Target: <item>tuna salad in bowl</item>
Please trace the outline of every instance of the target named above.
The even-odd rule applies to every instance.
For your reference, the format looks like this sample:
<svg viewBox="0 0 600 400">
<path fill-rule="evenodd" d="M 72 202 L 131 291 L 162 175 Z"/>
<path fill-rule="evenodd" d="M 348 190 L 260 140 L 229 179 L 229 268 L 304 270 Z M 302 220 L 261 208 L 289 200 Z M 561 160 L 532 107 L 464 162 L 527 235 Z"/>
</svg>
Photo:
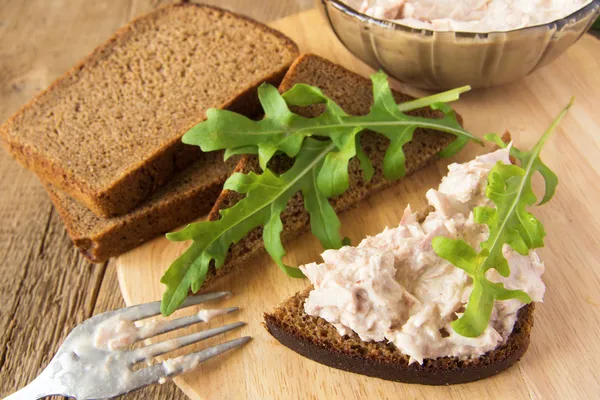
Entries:
<svg viewBox="0 0 600 400">
<path fill-rule="evenodd" d="M 351 52 L 373 68 L 382 69 L 399 80 L 413 86 L 428 89 L 446 89 L 469 84 L 475 88 L 497 86 L 517 80 L 552 61 L 578 40 L 591 26 L 600 13 L 600 0 L 453 0 L 317 0 L 318 4 L 336 35 Z"/>
</svg>

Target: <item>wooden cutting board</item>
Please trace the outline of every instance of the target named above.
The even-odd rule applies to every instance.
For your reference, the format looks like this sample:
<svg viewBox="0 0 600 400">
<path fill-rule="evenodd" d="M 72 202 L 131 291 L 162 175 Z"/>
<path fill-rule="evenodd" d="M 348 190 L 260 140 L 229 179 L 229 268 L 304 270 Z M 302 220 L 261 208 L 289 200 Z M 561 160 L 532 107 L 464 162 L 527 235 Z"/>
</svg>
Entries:
<svg viewBox="0 0 600 400">
<path fill-rule="evenodd" d="M 549 234 L 541 254 L 546 263 L 547 271 L 544 276 L 547 287 L 544 303 L 536 307 L 536 322 L 529 351 L 516 366 L 492 378 L 469 384 L 446 387 L 432 387 L 394 383 L 332 369 L 304 358 L 281 345 L 266 332 L 262 325 L 262 314 L 307 285 L 307 281 L 288 278 L 266 257 L 259 258 L 246 268 L 222 279 L 213 290 L 231 290 L 236 296 L 214 306 L 237 305 L 243 307 L 239 313 L 211 322 L 211 327 L 240 319 L 249 322 L 243 329 L 227 335 L 228 339 L 250 334 L 254 340 L 243 348 L 207 362 L 195 371 L 174 380 L 191 399 L 311 399 L 420 398 L 424 399 L 537 398 L 567 399 L 600 397 L 600 323 L 600 215 L 598 203 L 600 198 L 600 41 L 586 34 L 582 39 L 557 61 L 517 83 L 497 88 L 467 93 L 455 106 L 464 117 L 466 128 L 477 135 L 509 129 L 517 145 L 529 149 L 572 96 L 576 97 L 575 105 L 544 149 L 543 158 L 560 177 L 558 192 L 550 204 L 535 210 Z M 357 208 L 342 215 L 343 231 L 355 243 L 365 236 L 375 234 L 387 226 L 397 226 L 406 203 L 411 203 L 416 210 L 423 205 L 426 189 L 437 186 L 450 160 L 444 160 L 402 181 L 396 186 L 371 198 Z M 118 258 L 117 267 L 123 297 L 128 305 L 161 299 L 163 290 L 158 280 L 171 262 L 186 248 L 186 244 L 171 243 L 160 237 Z M 365 76 L 373 71 L 352 56 L 337 40 L 315 9 L 274 22 L 273 26 L 293 38 L 304 52 L 315 52 Z M 296 265 L 318 260 L 322 248 L 309 234 L 287 245 L 289 263 Z M 472 145 L 451 161 L 464 161 L 483 151 L 480 147 Z M 420 93 L 397 85 L 412 94 Z M 217 342 L 210 341 L 197 348 Z"/>
</svg>

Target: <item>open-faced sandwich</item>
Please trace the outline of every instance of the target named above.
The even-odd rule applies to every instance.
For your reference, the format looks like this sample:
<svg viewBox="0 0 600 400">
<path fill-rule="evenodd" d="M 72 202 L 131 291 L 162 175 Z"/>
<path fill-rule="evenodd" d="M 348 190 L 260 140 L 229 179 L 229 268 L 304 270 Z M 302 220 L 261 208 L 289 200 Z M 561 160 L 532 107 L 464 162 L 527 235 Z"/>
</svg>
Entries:
<svg viewBox="0 0 600 400">
<path fill-rule="evenodd" d="M 544 230 L 541 223 L 525 209 L 537 203 L 531 182 L 532 176 L 538 171 L 545 180 L 546 190 L 539 204 L 550 201 L 557 184 L 557 177 L 539 158 L 541 148 L 562 116 L 564 111 L 532 150 L 526 153 L 504 143 L 496 136 L 488 136 L 503 148 L 462 164 L 451 164 L 438 189 L 430 189 L 426 195 L 430 209 L 422 216 L 407 207 L 398 226 L 362 240 L 358 246 L 327 250 L 322 255 L 324 262 L 308 264 L 299 268 L 311 280 L 312 286 L 290 298 L 265 317 L 267 330 L 280 342 L 302 355 L 332 367 L 389 380 L 436 385 L 469 382 L 496 374 L 514 364 L 528 348 L 533 321 L 534 302 L 542 302 L 545 288 L 542 278 L 544 265 L 535 249 L 543 246 Z"/>
</svg>

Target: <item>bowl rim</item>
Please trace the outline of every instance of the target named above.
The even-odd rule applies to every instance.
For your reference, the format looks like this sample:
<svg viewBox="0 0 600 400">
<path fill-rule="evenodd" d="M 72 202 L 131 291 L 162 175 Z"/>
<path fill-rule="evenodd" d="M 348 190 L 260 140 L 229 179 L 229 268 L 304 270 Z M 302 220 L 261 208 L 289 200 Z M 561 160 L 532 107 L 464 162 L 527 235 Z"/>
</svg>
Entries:
<svg viewBox="0 0 600 400">
<path fill-rule="evenodd" d="M 502 30 L 483 32 L 457 31 L 441 31 L 425 28 L 417 28 L 409 26 L 393 20 L 380 19 L 360 12 L 349 5 L 342 0 L 319 0 L 324 7 L 325 3 L 329 3 L 342 12 L 351 16 L 363 22 L 397 30 L 401 30 L 411 32 L 419 32 L 428 36 L 441 33 L 448 34 L 453 34 L 463 37 L 485 37 L 490 34 L 504 34 L 514 32 L 522 32 L 545 27 L 550 28 L 558 25 L 560 29 L 570 20 L 574 18 L 579 20 L 590 11 L 596 8 L 596 13 L 600 15 L 600 0 L 593 0 L 583 7 L 564 17 L 546 23 L 507 30 Z"/>
</svg>

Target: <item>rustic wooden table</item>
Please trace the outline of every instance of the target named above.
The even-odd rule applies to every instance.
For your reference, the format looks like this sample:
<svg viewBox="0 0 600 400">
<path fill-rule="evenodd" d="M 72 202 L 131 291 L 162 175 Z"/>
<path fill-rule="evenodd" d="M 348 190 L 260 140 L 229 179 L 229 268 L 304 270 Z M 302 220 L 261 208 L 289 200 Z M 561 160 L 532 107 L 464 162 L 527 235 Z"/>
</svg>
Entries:
<svg viewBox="0 0 600 400">
<path fill-rule="evenodd" d="M 125 306 L 119 291 L 115 269 L 110 261 L 104 264 L 90 264 L 74 249 L 60 220 L 43 188 L 34 175 L 21 167 L 4 152 L 0 153 L 0 398 L 27 384 L 42 371 L 72 328 L 92 315 Z M 1 0 L 0 5 L 0 121 L 4 121 L 22 105 L 111 35 L 118 28 L 134 17 L 149 11 L 165 2 L 158 0 L 99 0 L 95 1 L 65 0 L 56 1 L 36 0 Z M 209 3 L 244 14 L 263 22 L 268 22 L 311 7 L 313 0 L 203 0 Z M 171 383 L 147 388 L 123 397 L 129 399 L 182 399 L 186 397 Z"/>
</svg>

